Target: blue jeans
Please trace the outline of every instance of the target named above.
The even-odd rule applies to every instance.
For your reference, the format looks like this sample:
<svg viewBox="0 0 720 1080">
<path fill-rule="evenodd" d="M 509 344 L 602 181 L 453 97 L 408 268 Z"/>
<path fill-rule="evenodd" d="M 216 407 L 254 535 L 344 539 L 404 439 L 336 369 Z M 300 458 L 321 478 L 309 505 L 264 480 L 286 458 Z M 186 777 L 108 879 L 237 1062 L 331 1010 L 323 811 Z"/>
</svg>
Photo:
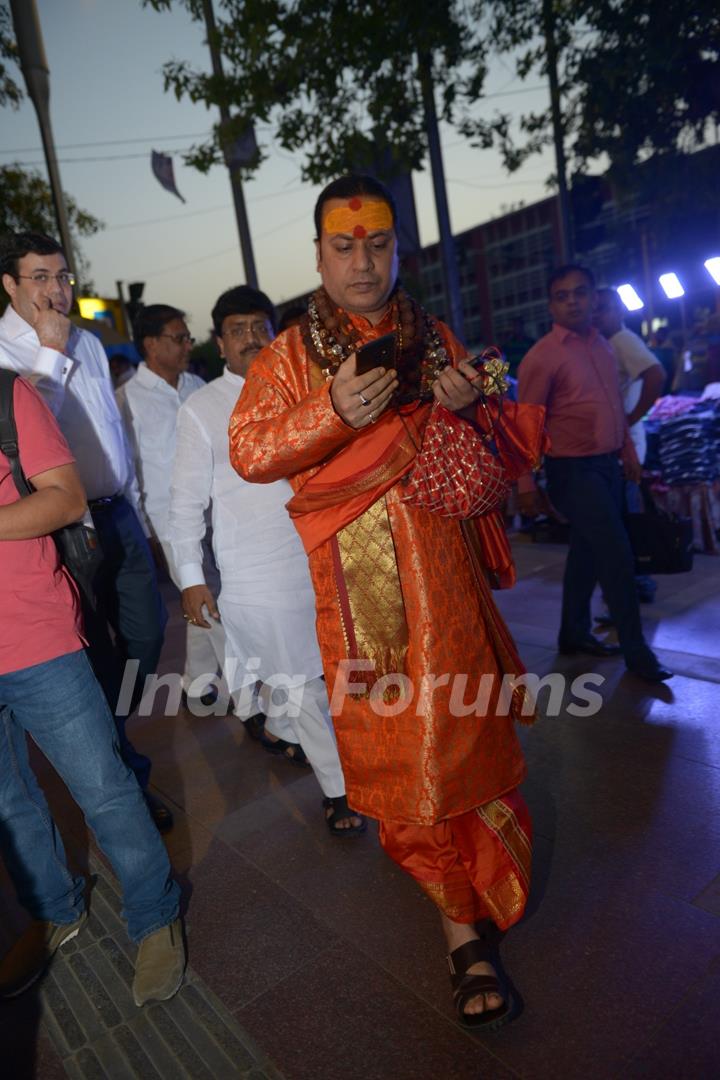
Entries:
<svg viewBox="0 0 720 1080">
<path fill-rule="evenodd" d="M 17 891 L 18 899 L 34 918 L 62 925 L 76 921 L 83 909 L 83 880 L 68 873 L 63 845 L 29 762 L 26 737 L 28 733 L 64 780 L 121 883 L 129 935 L 135 942 L 174 920 L 178 915 L 179 887 L 172 877 L 168 856 L 135 778 L 120 756 L 117 734 L 110 711 L 83 650 L 0 676 L 0 852 Z"/>
<path fill-rule="evenodd" d="M 569 458 L 546 458 L 545 465 L 549 495 L 553 505 L 570 521 L 571 533 L 563 584 L 562 617 L 558 643 L 570 645 L 581 641 L 591 633 L 591 617 L 590 602 L 595 586 L 599 582 L 618 633 L 618 640 L 628 665 L 647 663 L 653 656 L 644 638 L 634 577 L 634 558 L 623 518 L 623 478 L 616 454 Z"/>
<path fill-rule="evenodd" d="M 156 673 L 162 645 L 167 615 L 159 593 L 153 559 L 136 513 L 125 497 L 93 510 L 93 520 L 103 557 L 94 582 L 97 607 L 95 611 L 84 603 L 83 612 L 89 647 L 89 657 L 115 719 L 123 760 L 132 769 L 142 789 L 147 788 L 151 767 L 150 759 L 136 750 L 126 733 L 127 716 L 135 709 L 142 695 L 146 676 Z M 139 662 L 137 679 L 129 709 L 121 714 L 117 714 L 117 704 L 126 661 L 134 659 Z M 110 635 L 108 624 L 115 635 Z"/>
</svg>

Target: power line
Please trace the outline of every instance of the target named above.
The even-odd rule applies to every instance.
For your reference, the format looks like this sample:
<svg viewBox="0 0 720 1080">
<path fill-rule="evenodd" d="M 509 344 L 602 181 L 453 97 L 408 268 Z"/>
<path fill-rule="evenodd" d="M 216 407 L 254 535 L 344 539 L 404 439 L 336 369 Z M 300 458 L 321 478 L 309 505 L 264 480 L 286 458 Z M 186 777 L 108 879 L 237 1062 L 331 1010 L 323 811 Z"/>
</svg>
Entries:
<svg viewBox="0 0 720 1080">
<path fill-rule="evenodd" d="M 121 223 L 108 226 L 103 231 L 107 232 L 136 227 L 147 226 L 186 219 L 190 217 L 199 216 L 232 208 L 228 202 L 214 206 L 192 211 L 187 211 L 152 219 L 146 219 L 138 221 Z M 253 204 L 294 194 L 304 190 L 302 186 L 269 193 L 255 197 L 249 196 L 248 201 Z"/>
<path fill-rule="evenodd" d="M 149 159 L 148 150 L 140 153 L 129 154 L 96 156 L 92 157 L 58 158 L 58 163 L 64 165 L 85 163 L 100 163 L 114 161 L 124 161 L 136 159 Z M 33 167 L 45 164 L 43 160 L 28 162 L 12 162 L 20 167 Z M 170 154 L 183 154 L 188 152 L 188 148 L 174 148 L 167 151 Z"/>
<path fill-rule="evenodd" d="M 519 88 L 514 90 L 506 90 L 492 93 L 485 95 L 478 99 L 478 104 L 484 100 L 510 96 L 520 95 L 547 89 L 546 85 L 539 85 L 541 86 Z"/>
<path fill-rule="evenodd" d="M 140 143 L 156 143 L 170 141 L 181 138 L 205 138 L 213 133 L 208 130 L 201 132 L 170 135 L 144 136 L 124 139 L 108 140 L 94 140 L 81 143 L 57 145 L 56 149 L 62 151 L 84 149 L 107 146 L 136 145 Z M 544 86 L 518 88 L 513 90 L 501 90 L 484 95 L 479 101 L 530 93 L 545 89 Z M 0 149 L 0 154 L 8 155 L 23 153 L 42 153 L 42 146 L 8 149 Z M 122 158 L 102 157 L 104 158 L 72 159 L 59 163 L 70 163 L 74 160 L 83 163 L 99 160 L 122 160 Z M 24 165 L 32 163 L 18 163 Z M 173 152 L 185 152 L 183 151 L 169 151 Z M 294 158 L 287 158 L 294 161 Z"/>
<path fill-rule="evenodd" d="M 199 216 L 230 208 L 227 202 L 219 205 L 198 210 L 185 212 L 152 219 L 147 219 L 139 221 L 121 223 L 113 225 L 107 226 L 104 231 L 107 232 L 130 228 L 153 225 L 168 222 L 183 220 L 187 218 Z"/>
<path fill-rule="evenodd" d="M 543 182 L 541 179 L 531 180 L 524 180 L 506 181 L 496 184 L 485 184 L 447 177 L 447 182 L 457 184 L 475 189 L 486 190 L 495 190 L 509 186 L 525 186 L 536 185 Z"/>
<path fill-rule="evenodd" d="M 151 143 L 178 139 L 207 137 L 211 132 L 206 131 L 198 133 L 191 133 L 145 137 L 139 137 L 115 140 L 99 140 L 73 144 L 57 145 L 56 150 L 68 150 L 85 149 L 93 147 L 135 144 L 146 142 Z M 42 152 L 41 146 L 27 148 L 1 149 L 0 153 L 5 154 Z"/>
<path fill-rule="evenodd" d="M 143 277 L 147 279 L 163 275 L 172 271 L 186 268 L 211 259 L 217 258 L 223 255 L 238 251 L 237 244 L 231 247 L 182 263 L 177 263 L 159 270 L 148 272 L 143 272 Z"/>
<path fill-rule="evenodd" d="M 173 265 L 156 271 L 144 272 L 142 276 L 146 279 L 157 277 L 173 271 L 186 268 L 233 252 L 238 253 L 238 248 L 236 244 L 231 247 L 178 264 Z M 288 221 L 281 223 L 255 237 L 256 241 L 264 238 L 280 230 L 288 227 L 307 217 L 306 212 L 296 216 Z"/>
</svg>

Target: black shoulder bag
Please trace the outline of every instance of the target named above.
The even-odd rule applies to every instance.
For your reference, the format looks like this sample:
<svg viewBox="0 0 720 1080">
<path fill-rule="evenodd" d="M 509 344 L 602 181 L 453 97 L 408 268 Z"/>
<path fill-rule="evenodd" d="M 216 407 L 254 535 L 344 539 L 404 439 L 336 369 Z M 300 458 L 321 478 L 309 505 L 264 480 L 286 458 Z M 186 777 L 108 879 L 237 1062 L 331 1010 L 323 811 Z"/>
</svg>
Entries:
<svg viewBox="0 0 720 1080">
<path fill-rule="evenodd" d="M 692 571 L 694 557 L 692 519 L 659 509 L 654 502 L 648 483 L 642 480 L 640 487 L 644 511 L 637 513 L 628 513 L 624 519 L 635 558 L 635 574 L 672 574 Z"/>
<path fill-rule="evenodd" d="M 80 522 L 63 527 L 52 534 L 62 562 L 73 577 L 87 602 L 95 606 L 94 578 L 102 557 L 95 531 Z M 15 487 L 22 498 L 33 493 L 34 489 L 24 474 L 19 455 L 18 435 L 14 415 L 14 384 L 18 373 L 0 367 L 0 449 L 8 460 Z"/>
</svg>

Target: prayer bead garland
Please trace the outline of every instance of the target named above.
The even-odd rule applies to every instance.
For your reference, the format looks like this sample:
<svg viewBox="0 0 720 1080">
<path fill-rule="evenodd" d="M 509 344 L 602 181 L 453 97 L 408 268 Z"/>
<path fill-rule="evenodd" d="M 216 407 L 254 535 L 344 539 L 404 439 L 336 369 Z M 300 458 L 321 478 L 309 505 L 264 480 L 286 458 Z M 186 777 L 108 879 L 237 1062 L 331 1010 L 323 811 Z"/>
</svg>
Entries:
<svg viewBox="0 0 720 1080">
<path fill-rule="evenodd" d="M 450 361 L 434 319 L 398 285 L 391 299 L 393 321 L 397 336 L 397 370 L 399 386 L 394 396 L 394 405 L 403 405 L 432 399 L 432 384 Z M 319 364 L 326 378 L 334 376 L 340 365 L 361 344 L 361 335 L 345 312 L 334 304 L 323 287 L 314 293 L 309 302 L 307 316 L 301 324 L 304 342 L 312 359 Z"/>
</svg>

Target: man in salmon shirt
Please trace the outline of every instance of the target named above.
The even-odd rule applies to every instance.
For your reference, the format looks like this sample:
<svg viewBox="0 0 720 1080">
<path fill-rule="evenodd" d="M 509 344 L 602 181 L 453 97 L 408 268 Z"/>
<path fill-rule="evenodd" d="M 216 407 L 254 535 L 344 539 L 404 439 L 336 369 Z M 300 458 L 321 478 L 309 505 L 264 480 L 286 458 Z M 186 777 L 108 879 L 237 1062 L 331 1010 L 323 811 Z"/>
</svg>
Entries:
<svg viewBox="0 0 720 1080">
<path fill-rule="evenodd" d="M 87 503 L 72 455 L 50 411 L 33 387 L 17 377 L 12 388 L 20 466 L 35 491 L 22 499 L 17 491 L 8 458 L 0 451 L 0 593 L 4 609 L 0 621 L 0 853 L 22 904 L 33 921 L 0 962 L 0 997 L 15 997 L 41 976 L 56 950 L 79 933 L 85 921 L 84 880 L 68 872 L 62 842 L 29 762 L 26 735 L 30 736 L 66 783 L 121 882 L 129 935 L 139 944 L 133 989 L 136 1005 L 172 997 L 182 983 L 185 955 L 178 910 L 179 888 L 172 876 L 168 857 L 135 778 L 120 756 L 117 732 L 105 698 L 85 654 L 75 585 L 61 566 L 51 532 L 83 517 Z"/>
<path fill-rule="evenodd" d="M 673 673 L 662 665 L 644 638 L 634 577 L 634 557 L 623 519 L 623 475 L 637 483 L 643 475 L 629 430 L 620 388 L 615 357 L 609 344 L 593 325 L 596 297 L 594 277 L 586 267 L 570 264 L 555 270 L 549 278 L 549 310 L 554 322 L 551 331 L 530 349 L 519 366 L 518 401 L 545 406 L 551 447 L 545 461 L 549 499 L 571 524 L 570 544 L 564 574 L 561 624 L 557 641 L 562 654 L 578 653 L 601 657 L 622 652 L 629 672 L 654 684 L 671 678 Z M 619 646 L 606 645 L 591 634 L 591 597 L 598 581 L 617 629 Z M 529 474 L 519 478 L 520 511 L 531 517 L 539 510 L 533 477 Z"/>
<path fill-rule="evenodd" d="M 471 701 L 483 674 L 493 685 L 524 670 L 488 590 L 486 551 L 501 553 L 494 569 L 509 582 L 513 562 L 497 521 L 461 521 L 409 505 L 404 484 L 434 404 L 472 423 L 479 420 L 480 376 L 449 329 L 425 312 L 399 285 L 395 208 L 388 189 L 371 177 L 345 176 L 325 187 L 315 207 L 316 259 L 323 286 L 311 297 L 307 315 L 256 356 L 230 423 L 230 461 L 245 480 L 265 483 L 288 477 L 295 493 L 287 506 L 305 546 L 316 596 L 317 631 L 349 803 L 359 811 L 379 820 L 383 849 L 416 880 L 441 911 L 457 1017 L 466 1025 L 491 1031 L 512 1017 L 512 1000 L 494 965 L 491 923 L 505 930 L 521 918 L 529 889 L 530 817 L 517 789 L 526 771 L 513 723 L 520 711 L 498 709 L 496 691 L 488 702 L 458 708 L 457 681 L 464 678 Z M 357 374 L 358 348 L 386 334 L 394 335 L 394 364 Z M 541 436 L 543 410 L 529 410 L 537 437 Z"/>
</svg>

